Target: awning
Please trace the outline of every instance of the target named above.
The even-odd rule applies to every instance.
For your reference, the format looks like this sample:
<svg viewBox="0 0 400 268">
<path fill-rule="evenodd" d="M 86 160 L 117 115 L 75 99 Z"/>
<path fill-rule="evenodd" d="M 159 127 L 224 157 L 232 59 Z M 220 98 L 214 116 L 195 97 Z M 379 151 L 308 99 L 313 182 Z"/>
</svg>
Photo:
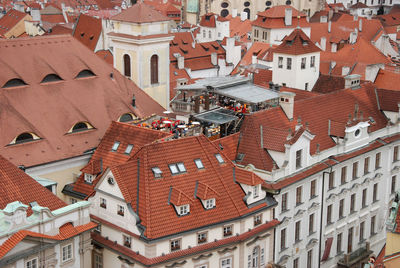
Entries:
<svg viewBox="0 0 400 268">
<path fill-rule="evenodd" d="M 225 88 L 219 88 L 215 90 L 217 94 L 231 98 L 249 104 L 256 104 L 268 101 L 269 100 L 276 99 L 280 96 L 277 92 L 264 88 L 256 86 L 251 83 L 242 84 L 233 86 Z"/>
<path fill-rule="evenodd" d="M 328 237 L 325 244 L 325 248 L 324 253 L 322 257 L 321 261 L 324 261 L 328 259 L 330 252 L 333 240 L 333 237 L 329 237 L 329 239 Z"/>
<path fill-rule="evenodd" d="M 199 114 L 194 115 L 194 118 L 200 121 L 211 123 L 218 125 L 224 124 L 238 119 L 231 111 L 221 108 L 213 110 L 212 110 Z"/>
</svg>

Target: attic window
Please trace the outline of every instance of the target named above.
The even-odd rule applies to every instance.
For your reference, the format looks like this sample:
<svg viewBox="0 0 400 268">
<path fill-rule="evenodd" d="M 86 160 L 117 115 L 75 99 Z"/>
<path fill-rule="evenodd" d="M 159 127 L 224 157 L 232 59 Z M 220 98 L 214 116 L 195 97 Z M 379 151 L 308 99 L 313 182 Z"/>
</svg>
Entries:
<svg viewBox="0 0 400 268">
<path fill-rule="evenodd" d="M 219 154 L 215 154 L 216 159 L 217 159 L 220 164 L 225 163 L 221 155 Z"/>
<path fill-rule="evenodd" d="M 128 145 L 124 153 L 129 155 L 131 152 L 133 148 L 133 145 L 132 144 L 128 144 Z"/>
<path fill-rule="evenodd" d="M 15 79 L 11 79 L 4 84 L 3 87 L 4 88 L 16 87 L 21 86 L 27 85 L 23 80 L 18 78 L 13 78 Z"/>
<path fill-rule="evenodd" d="M 89 39 L 92 40 L 94 39 L 94 35 L 91 35 Z"/>
<path fill-rule="evenodd" d="M 75 79 L 80 78 L 92 77 L 96 75 L 91 71 L 92 70 L 86 69 L 81 71 L 80 71 L 75 78 Z"/>
<path fill-rule="evenodd" d="M 177 163 L 177 166 L 179 170 L 179 172 L 184 173 L 182 172 L 186 172 L 186 169 L 183 163 L 181 162 L 182 163 Z"/>
<path fill-rule="evenodd" d="M 87 122 L 79 122 L 75 124 L 69 132 L 72 133 L 78 132 L 85 131 L 89 129 L 91 129 L 94 127 L 92 126 Z"/>
<path fill-rule="evenodd" d="M 47 75 L 42 79 L 41 83 L 45 83 L 59 81 L 63 80 L 61 78 L 61 77 L 56 74 L 49 74 Z"/>
<path fill-rule="evenodd" d="M 159 167 L 153 167 L 152 170 L 153 173 L 155 178 L 161 178 L 162 176 L 162 172 Z"/>
<path fill-rule="evenodd" d="M 84 178 L 85 182 L 90 183 L 94 182 L 93 181 L 94 175 L 86 173 L 85 172 Z"/>
<path fill-rule="evenodd" d="M 80 35 L 82 37 L 84 37 L 85 33 L 83 32 L 81 32 Z"/>
<path fill-rule="evenodd" d="M 11 142 L 11 144 L 18 144 L 22 143 L 29 142 L 40 139 L 40 137 L 33 133 L 26 132 L 17 136 L 14 141 Z"/>
<path fill-rule="evenodd" d="M 120 144 L 120 142 L 119 141 L 115 141 L 115 142 L 112 147 L 111 151 L 116 152 L 117 151 Z"/>
<path fill-rule="evenodd" d="M 202 163 L 201 159 L 195 159 L 194 161 L 198 169 L 203 169 L 204 167 L 203 163 Z"/>
<path fill-rule="evenodd" d="M 211 209 L 215 207 L 215 198 L 211 198 L 213 199 L 209 199 L 205 200 L 205 209 Z"/>
<path fill-rule="evenodd" d="M 243 160 L 245 154 L 241 153 L 238 153 L 237 158 L 236 156 L 236 161 L 239 162 Z"/>
<path fill-rule="evenodd" d="M 134 119 L 133 115 L 129 113 L 126 113 L 122 115 L 119 120 L 121 122 L 129 122 L 134 120 Z"/>
<path fill-rule="evenodd" d="M 187 204 L 185 205 L 179 206 L 178 209 L 178 213 L 181 217 L 182 216 L 189 214 L 190 210 L 190 206 Z"/>
</svg>

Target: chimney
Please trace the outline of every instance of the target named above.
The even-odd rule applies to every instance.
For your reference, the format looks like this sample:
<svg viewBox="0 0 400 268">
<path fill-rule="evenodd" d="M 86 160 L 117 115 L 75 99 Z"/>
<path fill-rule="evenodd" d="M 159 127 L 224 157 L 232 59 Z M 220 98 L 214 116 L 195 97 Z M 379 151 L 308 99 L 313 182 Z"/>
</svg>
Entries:
<svg viewBox="0 0 400 268">
<path fill-rule="evenodd" d="M 331 31 L 331 24 L 332 24 L 330 20 L 328 23 L 328 33 L 332 32 Z"/>
<path fill-rule="evenodd" d="M 359 22 L 359 28 L 358 26 L 359 32 L 362 32 L 362 22 L 363 24 L 362 19 L 360 19 Z"/>
<path fill-rule="evenodd" d="M 325 51 L 326 49 L 326 37 L 321 37 L 321 41 L 319 42 L 321 42 L 320 46 L 321 50 Z"/>
<path fill-rule="evenodd" d="M 333 11 L 331 8 L 328 12 L 328 20 L 330 21 L 332 19 L 333 15 Z"/>
<path fill-rule="evenodd" d="M 66 23 L 68 23 L 68 18 L 65 10 L 66 8 L 65 9 L 65 4 L 63 3 L 61 3 L 62 11 L 63 16 Z"/>
<path fill-rule="evenodd" d="M 257 64 L 257 54 L 255 53 L 253 53 L 252 58 L 252 64 Z"/>
<path fill-rule="evenodd" d="M 321 16 L 320 19 L 320 23 L 324 23 L 328 22 L 328 17 L 326 16 Z"/>
<path fill-rule="evenodd" d="M 218 63 L 217 58 L 217 53 L 213 52 L 212 54 L 211 52 L 211 62 L 215 67 Z"/>
<path fill-rule="evenodd" d="M 232 9 L 232 18 L 233 18 L 237 17 L 238 11 L 237 9 Z"/>
<path fill-rule="evenodd" d="M 294 99 L 296 94 L 292 92 L 280 92 L 279 97 L 279 104 L 285 113 L 289 120 L 293 120 L 294 106 Z"/>
<path fill-rule="evenodd" d="M 246 20 L 248 15 L 247 16 L 247 12 L 241 12 L 241 17 L 240 15 L 241 21 L 245 21 Z"/>
<path fill-rule="evenodd" d="M 360 81 L 361 75 L 357 74 L 351 74 L 353 75 L 348 75 L 344 77 L 345 81 L 345 88 L 353 88 L 351 89 L 359 88 L 360 84 Z M 348 66 L 347 68 L 349 68 Z"/>
<path fill-rule="evenodd" d="M 262 150 L 264 148 L 263 143 L 263 127 L 264 126 L 260 125 L 260 146 Z"/>
<path fill-rule="evenodd" d="M 37 21 L 41 22 L 41 17 L 40 10 L 36 9 L 31 9 L 30 13 L 33 21 Z"/>
<path fill-rule="evenodd" d="M 349 39 L 349 43 L 352 44 L 356 43 L 357 39 L 357 35 L 358 35 L 356 31 L 352 32 L 351 31 Z"/>
<path fill-rule="evenodd" d="M 288 26 L 292 25 L 292 9 L 290 8 L 286 8 L 285 11 L 285 25 Z"/>
</svg>

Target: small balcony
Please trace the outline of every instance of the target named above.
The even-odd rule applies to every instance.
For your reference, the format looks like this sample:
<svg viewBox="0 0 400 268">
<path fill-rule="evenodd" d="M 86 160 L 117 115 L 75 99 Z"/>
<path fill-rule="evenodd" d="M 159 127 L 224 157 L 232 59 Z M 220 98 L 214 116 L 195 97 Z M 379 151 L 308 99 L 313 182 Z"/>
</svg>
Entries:
<svg viewBox="0 0 400 268">
<path fill-rule="evenodd" d="M 374 251 L 370 250 L 370 246 L 369 242 L 366 242 L 365 245 L 348 254 L 344 254 L 344 257 L 338 261 L 338 267 L 341 268 L 347 268 L 354 267 L 357 265 L 368 262 L 370 256 L 373 252 Z"/>
</svg>

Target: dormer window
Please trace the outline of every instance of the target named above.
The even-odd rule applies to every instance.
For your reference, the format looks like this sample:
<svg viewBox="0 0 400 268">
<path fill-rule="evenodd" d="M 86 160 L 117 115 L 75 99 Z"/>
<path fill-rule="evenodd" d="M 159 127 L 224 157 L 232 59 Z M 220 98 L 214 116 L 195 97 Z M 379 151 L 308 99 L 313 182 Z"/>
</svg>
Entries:
<svg viewBox="0 0 400 268">
<path fill-rule="evenodd" d="M 177 165 L 179 172 L 184 173 L 182 172 L 186 172 L 186 169 L 183 163 L 181 162 L 182 163 L 177 163 Z"/>
<path fill-rule="evenodd" d="M 45 76 L 40 83 L 47 83 L 51 82 L 62 81 L 62 78 L 56 74 L 49 74 Z"/>
<path fill-rule="evenodd" d="M 117 151 L 120 144 L 120 142 L 119 141 L 115 141 L 112 147 L 111 151 L 116 152 Z"/>
<path fill-rule="evenodd" d="M 90 77 L 94 77 L 95 75 L 91 70 L 87 69 L 80 71 L 75 78 L 76 79 Z"/>
<path fill-rule="evenodd" d="M 40 137 L 39 137 L 33 133 L 30 133 L 26 132 L 17 136 L 14 141 L 11 142 L 11 144 L 18 144 L 32 141 L 40 139 Z"/>
<path fill-rule="evenodd" d="M 298 150 L 297 152 L 296 150 L 296 169 L 298 169 L 302 167 L 302 150 Z"/>
<path fill-rule="evenodd" d="M 123 114 L 119 119 L 119 122 L 130 122 L 134 120 L 134 116 L 133 115 L 129 113 L 127 113 Z"/>
<path fill-rule="evenodd" d="M 172 174 L 174 175 L 179 173 L 178 170 L 177 166 L 175 165 L 177 164 L 170 164 L 169 167 Z"/>
<path fill-rule="evenodd" d="M 194 161 L 198 169 L 203 169 L 204 167 L 203 163 L 202 163 L 201 159 L 195 159 Z"/>
<path fill-rule="evenodd" d="M 189 204 L 184 205 L 180 206 L 178 208 L 178 213 L 181 217 L 182 216 L 189 214 L 190 210 L 190 208 Z"/>
<path fill-rule="evenodd" d="M 22 86 L 28 85 L 21 79 L 19 78 L 14 78 L 9 80 L 4 84 L 2 88 L 6 88 Z"/>
<path fill-rule="evenodd" d="M 211 209 L 215 207 L 215 198 L 211 198 L 213 199 L 209 199 L 205 200 L 205 208 L 207 209 Z"/>
<path fill-rule="evenodd" d="M 85 182 L 90 183 L 92 183 L 94 178 L 94 175 L 86 173 L 85 172 L 84 177 Z"/>
<path fill-rule="evenodd" d="M 133 145 L 132 144 L 128 144 L 128 147 L 127 145 L 126 149 L 124 153 L 129 155 L 131 152 L 133 148 Z"/>
<path fill-rule="evenodd" d="M 155 178 L 161 178 L 162 176 L 162 172 L 159 167 L 153 167 L 152 170 L 153 173 Z"/>
<path fill-rule="evenodd" d="M 215 154 L 215 156 L 219 163 L 221 164 L 225 163 L 225 162 L 220 154 Z"/>
<path fill-rule="evenodd" d="M 75 124 L 69 132 L 70 133 L 72 133 L 84 131 L 91 129 L 93 129 L 93 126 L 91 125 L 87 122 L 79 122 Z"/>
<path fill-rule="evenodd" d="M 259 196 L 259 186 L 257 185 L 255 186 L 253 186 L 253 196 L 254 198 L 258 198 Z"/>
</svg>

